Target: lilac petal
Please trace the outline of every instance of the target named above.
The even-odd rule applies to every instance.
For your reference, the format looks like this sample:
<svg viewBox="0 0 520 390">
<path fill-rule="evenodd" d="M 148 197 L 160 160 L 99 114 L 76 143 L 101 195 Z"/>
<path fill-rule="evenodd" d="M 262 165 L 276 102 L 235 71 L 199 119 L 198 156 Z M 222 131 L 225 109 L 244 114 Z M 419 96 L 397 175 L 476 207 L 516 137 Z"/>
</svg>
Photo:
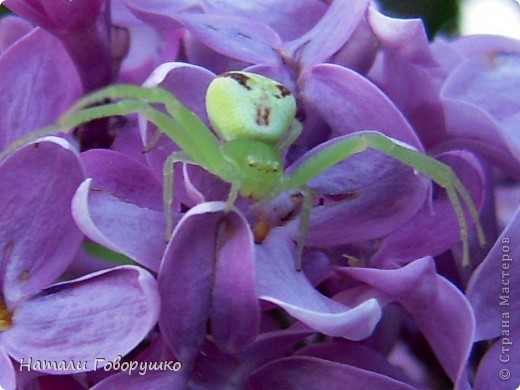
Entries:
<svg viewBox="0 0 520 390">
<path fill-rule="evenodd" d="M 230 71 L 246 68 L 251 63 L 232 58 L 220 53 L 207 46 L 206 44 L 195 37 L 195 36 L 183 29 L 185 33 L 183 41 L 186 53 L 186 57 L 189 62 L 197 64 L 217 74 L 221 74 Z"/>
<path fill-rule="evenodd" d="M 177 62 L 170 62 L 162 64 L 155 69 L 143 84 L 143 86 L 151 88 L 160 87 L 168 90 L 186 106 L 192 111 L 207 125 L 209 124 L 205 108 L 205 94 L 210 82 L 214 79 L 215 75 L 206 69 L 195 65 Z M 146 154 L 147 161 L 158 177 L 163 177 L 163 165 L 165 160 L 175 149 L 173 142 L 168 137 L 163 136 L 155 147 Z M 156 129 L 148 124 L 141 122 L 140 126 L 141 136 L 145 146 L 153 139 Z"/>
<path fill-rule="evenodd" d="M 173 61 L 178 58 L 181 47 L 181 39 L 183 35 L 183 31 L 179 29 L 170 29 L 160 32 L 148 26 L 128 27 L 128 38 L 130 42 L 130 47 L 121 65 L 121 69 L 118 75 L 118 82 L 123 83 L 142 84 L 151 73 L 159 64 Z"/>
<path fill-rule="evenodd" d="M 397 54 L 407 60 L 419 65 L 430 66 L 437 65 L 431 53 L 428 39 L 422 19 L 397 19 L 386 16 L 377 11 L 375 8 L 371 7 L 368 13 L 368 20 L 375 34 L 379 39 L 384 48 Z"/>
<path fill-rule="evenodd" d="M 154 70 L 143 84 L 144 87 L 160 87 L 168 90 L 185 105 L 207 124 L 209 124 L 205 107 L 205 93 L 211 81 L 215 78 L 215 74 L 200 66 L 179 62 L 171 62 L 161 64 Z"/>
<path fill-rule="evenodd" d="M 474 390 L 494 389 L 501 390 L 508 390 L 512 389 L 520 383 L 520 350 L 517 344 L 519 338 L 512 339 L 512 337 L 501 337 L 496 341 L 486 353 L 479 364 L 474 383 Z M 512 325 L 511 332 L 512 333 L 518 330 L 518 326 Z M 510 313 L 518 313 L 513 311 Z"/>
<path fill-rule="evenodd" d="M 78 224 L 88 237 L 100 244 L 120 253 L 124 254 L 155 271 L 159 269 L 159 262 L 165 247 L 165 219 L 163 211 L 163 194 L 162 183 L 156 179 L 148 168 L 132 159 L 116 152 L 108 150 L 97 149 L 83 153 L 82 158 L 88 176 L 92 178 L 89 192 L 84 184 L 75 196 L 72 209 L 78 212 L 77 217 Z"/>
<path fill-rule="evenodd" d="M 18 361 L 27 363 L 32 356 L 33 362 L 37 360 L 76 362 L 82 362 L 88 371 L 93 370 L 96 358 L 106 359 L 97 363 L 99 367 L 132 350 L 147 334 L 156 322 L 159 310 L 159 297 L 155 280 L 146 270 L 132 266 L 122 266 L 88 275 L 79 279 L 51 286 L 40 294 L 18 305 L 13 317 L 13 327 L 3 333 L 3 342 L 8 353 Z M 82 367 L 62 370 L 45 369 L 44 372 L 64 374 L 85 371 Z"/>
<path fill-rule="evenodd" d="M 37 378 L 33 381 L 39 390 L 83 390 L 84 386 L 72 375 L 42 375 Z"/>
<path fill-rule="evenodd" d="M 106 0 L 79 0 L 57 4 L 55 0 L 41 0 L 44 9 L 51 22 L 61 31 L 77 30 L 85 28 L 94 22 L 105 6 Z"/>
<path fill-rule="evenodd" d="M 178 224 L 163 259 L 158 279 L 163 305 L 159 323 L 165 340 L 179 359 L 184 363 L 189 365 L 197 355 L 205 337 L 207 321 L 211 313 L 212 327 L 216 341 L 227 348 L 237 348 L 246 344 L 256 337 L 259 324 L 259 308 L 254 283 L 254 269 L 251 234 L 243 218 L 236 212 L 225 213 L 223 202 L 209 202 L 196 206 L 189 211 Z"/>
<path fill-rule="evenodd" d="M 126 372 L 121 372 L 111 376 L 101 381 L 89 389 L 92 390 L 113 390 L 117 389 L 134 390 L 150 389 L 161 390 L 183 389 L 188 388 L 186 375 L 187 376 L 188 371 L 181 368 L 180 372 L 178 372 L 167 370 L 148 371 L 145 375 L 140 375 L 139 372 L 130 375 Z"/>
<path fill-rule="evenodd" d="M 322 2 L 318 0 L 285 0 L 281 2 L 278 0 L 249 0 L 246 2 L 238 2 L 235 0 L 222 0 L 217 2 L 206 1 L 204 5 L 206 13 L 212 14 L 229 15 L 247 17 L 254 15 L 256 20 L 260 20 L 275 30 L 280 36 L 283 41 L 295 39 L 302 35 L 316 25 L 327 9 L 327 6 Z"/>
<path fill-rule="evenodd" d="M 464 370 L 472 346 L 475 322 L 472 310 L 464 295 L 450 282 L 436 273 L 434 262 L 430 256 L 415 261 L 402 268 L 394 270 L 385 270 L 361 268 L 342 268 L 340 271 L 372 286 L 400 304 L 411 314 L 417 325 L 428 341 L 443 368 L 455 384 L 466 387 L 467 383 Z"/>
<path fill-rule="evenodd" d="M 468 149 L 479 155 L 484 157 L 492 163 L 496 165 L 506 172 L 514 177 L 518 177 L 520 156 L 516 150 L 515 142 L 503 132 L 498 123 L 487 113 L 481 108 L 462 100 L 444 99 L 443 103 L 446 121 L 447 130 L 453 134 L 453 136 L 458 138 L 458 142 L 453 140 L 453 147 L 460 149 Z"/>
<path fill-rule="evenodd" d="M 477 34 L 477 35 L 462 36 L 450 43 L 450 44 L 460 55 L 469 59 L 479 57 L 491 57 L 496 53 L 520 52 L 520 40 L 509 37 L 500 35 Z"/>
<path fill-rule="evenodd" d="M 156 28 L 177 28 L 182 26 L 174 20 L 175 16 L 184 11 L 188 11 L 200 10 L 200 1 L 196 0 L 178 0 L 174 2 L 167 0 L 149 0 L 145 1 L 141 0 L 126 0 L 125 3 L 136 17 L 150 25 Z"/>
<path fill-rule="evenodd" d="M 343 46 L 355 30 L 366 12 L 369 4 L 367 0 L 350 1 L 348 0 L 335 0 L 329 7 L 327 11 L 319 22 L 309 31 L 295 40 L 284 45 L 283 51 L 289 57 L 293 57 L 300 63 L 303 68 L 308 68 L 315 64 L 325 61 Z"/>
<path fill-rule="evenodd" d="M 80 76 L 85 91 L 91 91 L 106 85 L 111 81 L 111 67 L 112 61 L 109 40 L 109 27 L 103 11 L 107 12 L 105 5 L 106 0 L 89 0 L 69 1 L 64 4 L 58 4 L 53 0 L 33 0 L 29 2 L 17 0 L 8 0 L 7 4 L 10 9 L 51 33 L 60 39 L 76 66 Z M 59 64 L 53 69 L 60 69 Z"/>
<path fill-rule="evenodd" d="M 391 52 L 384 52 L 378 59 L 377 65 L 370 70 L 370 79 L 375 82 L 401 111 L 417 132 L 422 140 L 427 146 L 436 145 L 445 140 L 446 132 L 443 108 L 439 93 L 441 85 L 445 76 L 440 74 L 439 68 L 415 63 L 409 59 Z"/>
<path fill-rule="evenodd" d="M 0 149 L 4 149 L 13 141 L 31 132 L 54 123 L 59 117 L 81 94 L 81 85 L 75 67 L 59 41 L 48 33 L 40 29 L 36 29 L 18 41 L 0 57 L 0 77 L 2 81 L 2 93 L 0 97 Z"/>
<path fill-rule="evenodd" d="M 452 205 L 444 192 L 434 197 L 432 207 L 424 207 L 406 224 L 392 233 L 383 240 L 376 254 L 370 260 L 378 264 L 377 268 L 394 268 L 390 264 L 395 261 L 401 264 L 426 256 L 437 256 L 455 245 L 460 239 L 460 227 Z M 484 185 L 485 179 L 479 163 L 475 156 L 468 152 L 460 151 L 454 151 L 440 154 L 437 159 L 451 166 L 462 181 L 478 208 L 482 206 L 484 198 Z M 474 221 L 467 219 L 468 225 L 471 226 Z"/>
<path fill-rule="evenodd" d="M 327 360 L 345 364 L 365 370 L 367 370 L 413 385 L 412 381 L 404 375 L 400 369 L 390 364 L 386 358 L 379 352 L 359 343 L 350 342 L 346 340 L 335 340 L 337 341 L 317 344 L 312 344 L 304 348 L 297 351 L 296 356 L 308 356 Z"/>
<path fill-rule="evenodd" d="M 367 17 L 363 17 L 359 22 L 356 28 L 348 40 L 333 56 L 329 62 L 343 66 L 356 71 L 361 74 L 367 74 L 372 67 L 380 49 L 380 43 L 379 38 L 375 35 Z"/>
<path fill-rule="evenodd" d="M 1 273 L 4 296 L 10 307 L 15 302 L 36 293 L 57 279 L 73 260 L 83 237 L 72 219 L 70 208 L 70 202 L 77 187 L 83 179 L 84 173 L 77 153 L 66 140 L 55 137 L 47 137 L 26 146 L 11 155 L 0 164 L 0 208 L 2 212 L 0 219 L 0 244 L 3 255 Z"/>
<path fill-rule="evenodd" d="M 312 330 L 304 329 L 295 329 L 291 328 L 280 331 L 274 331 L 262 334 L 254 342 L 238 353 L 233 354 L 227 353 L 217 348 L 217 346 L 209 341 L 205 343 L 197 360 L 195 375 L 192 374 L 191 380 L 199 386 L 193 388 L 214 388 L 227 389 L 236 388 L 240 385 L 244 386 L 243 383 L 251 372 L 263 365 L 271 361 L 288 355 L 294 350 L 296 344 L 306 337 L 313 333 Z"/>
<path fill-rule="evenodd" d="M 251 343 L 257 336 L 260 324 L 260 309 L 255 288 L 255 264 L 253 235 L 246 220 L 239 213 L 234 213 L 219 221 L 217 229 L 216 257 L 211 320 L 213 336 L 216 344 L 222 349 L 229 351 L 238 350 Z"/>
<path fill-rule="evenodd" d="M 162 183 L 155 178 L 147 167 L 124 155 L 110 150 L 102 149 L 95 149 L 82 153 L 81 157 L 86 171 L 86 176 L 92 178 L 92 187 L 109 192 L 116 197 L 128 203 L 132 203 L 141 207 L 156 211 L 163 211 L 163 194 Z"/>
<path fill-rule="evenodd" d="M 221 54 L 243 61 L 253 63 L 276 63 L 280 62 L 280 57 L 277 51 L 281 44 L 281 40 L 276 32 L 263 23 L 259 22 L 251 17 L 228 16 L 200 14 L 181 14 L 174 17 L 179 21 L 197 38 L 212 49 Z"/>
<path fill-rule="evenodd" d="M 7 0 L 3 2 L 6 7 L 13 12 L 18 15 L 19 15 L 37 25 L 49 29 L 55 27 L 51 21 L 46 13 L 42 3 L 40 0 Z"/>
<path fill-rule="evenodd" d="M 504 231 L 497 240 L 485 259 L 473 274 L 467 289 L 467 295 L 475 313 L 476 323 L 475 341 L 491 339 L 501 335 L 503 315 L 512 316 L 509 321 L 511 329 L 519 329 L 520 321 L 518 316 L 511 313 L 520 313 L 520 303 L 518 299 L 512 299 L 512 292 L 520 283 L 520 269 L 519 262 L 515 260 L 520 257 L 520 208 L 519 208 Z"/>
<path fill-rule="evenodd" d="M 5 51 L 12 45 L 24 36 L 31 32 L 35 28 L 30 23 L 23 19 L 18 17 L 8 15 L 1 18 L 0 21 L 0 55 Z"/>
<path fill-rule="evenodd" d="M 306 278 L 304 274 L 295 270 L 295 254 L 291 247 L 292 243 L 283 230 L 273 230 L 262 245 L 256 247 L 257 267 L 257 287 L 260 299 L 273 303 L 282 308 L 292 316 L 316 331 L 329 335 L 343 337 L 353 340 L 362 340 L 370 335 L 381 316 L 381 309 L 376 299 L 369 299 L 359 304 L 350 307 L 326 297 L 317 291 Z"/>
<path fill-rule="evenodd" d="M 318 246 L 336 245 L 377 238 L 388 234 L 402 226 L 417 212 L 426 199 L 430 184 L 426 177 L 416 174 L 413 169 L 390 157 L 374 150 L 367 150 L 344 161 L 330 168 L 312 180 L 308 184 L 318 198 L 318 205 L 313 207 L 307 244 Z M 309 151 L 287 169 L 289 175 L 295 171 L 300 164 L 329 147 L 353 135 L 334 138 Z M 294 223 L 299 224 L 298 219 Z"/>
<path fill-rule="evenodd" d="M 456 69 L 447 80 L 442 92 L 444 98 L 462 100 L 480 107 L 490 114 L 503 128 L 511 136 L 515 135 L 514 129 L 518 126 L 520 119 L 518 112 L 520 105 L 516 103 L 520 96 L 518 91 L 520 85 L 518 68 L 520 64 L 520 53 L 510 52 L 494 52 L 493 57 L 479 60 L 467 61 Z"/>
<path fill-rule="evenodd" d="M 10 10 L 37 25 L 41 26 L 54 32 L 62 32 L 73 29 L 80 29 L 93 22 L 101 10 L 106 0 L 81 0 L 62 4 L 58 4 L 52 0 L 34 0 L 30 1 L 16 0 L 8 0 L 4 3 Z"/>
<path fill-rule="evenodd" d="M 519 92 L 520 88 L 519 76 L 520 56 L 519 52 L 494 52 L 485 57 L 471 61 L 467 61 L 452 72 L 442 89 L 441 93 L 446 109 L 447 124 L 449 131 L 460 137 L 470 137 L 481 142 L 484 148 L 488 149 L 487 155 L 499 153 L 495 159 L 512 159 L 518 171 L 518 159 L 520 159 L 520 141 L 517 130 L 520 123 L 520 96 Z"/>
<path fill-rule="evenodd" d="M 11 362 L 11 360 L 3 348 L 0 347 L 0 388 L 5 389 L 16 389 L 16 381 L 15 370 Z M 0 341 L 2 338 L 0 336 Z"/>
<path fill-rule="evenodd" d="M 293 389 L 300 388 L 319 389 L 323 388 L 338 389 L 344 388 L 348 383 L 348 389 L 357 390 L 373 389 L 404 390 L 411 390 L 415 387 L 378 373 L 331 361 L 310 357 L 291 357 L 278 360 L 264 366 L 249 376 L 248 385 L 254 388 L 270 389 L 281 388 Z"/>
<path fill-rule="evenodd" d="M 403 116 L 395 106 L 376 86 L 356 72 L 340 66 L 331 64 L 321 64 L 313 67 L 306 78 L 302 92 L 306 101 L 317 109 L 326 121 L 337 133 L 341 135 L 363 130 L 376 130 L 410 145 L 422 151 L 418 138 L 411 127 Z"/>
<path fill-rule="evenodd" d="M 159 269 L 159 262 L 165 247 L 165 235 L 166 227 L 164 213 L 129 202 L 103 189 L 91 188 L 92 179 L 87 179 L 78 188 L 72 200 L 72 211 L 74 219 L 83 233 L 93 241 L 109 249 L 127 256 L 139 263 L 155 271 Z"/>
</svg>

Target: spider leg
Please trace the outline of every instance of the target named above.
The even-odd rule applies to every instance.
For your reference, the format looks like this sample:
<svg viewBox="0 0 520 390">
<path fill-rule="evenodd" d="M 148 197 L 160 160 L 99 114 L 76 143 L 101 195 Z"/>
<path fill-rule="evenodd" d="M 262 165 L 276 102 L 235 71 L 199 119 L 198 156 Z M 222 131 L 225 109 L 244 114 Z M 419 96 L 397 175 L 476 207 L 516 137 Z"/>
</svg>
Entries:
<svg viewBox="0 0 520 390">
<path fill-rule="evenodd" d="M 302 131 L 303 127 L 301 122 L 296 119 L 294 119 L 290 127 L 285 135 L 277 144 L 277 148 L 280 152 L 282 154 L 293 144 L 300 135 Z"/>
<path fill-rule="evenodd" d="M 160 130 L 156 130 L 153 135 L 151 140 L 145 145 L 143 149 L 143 153 L 147 153 L 151 151 L 158 143 L 163 133 Z"/>
<path fill-rule="evenodd" d="M 296 270 L 301 271 L 302 267 L 302 263 L 303 249 L 304 249 L 308 233 L 310 222 L 310 218 L 312 209 L 313 199 L 312 193 L 310 187 L 306 186 L 302 186 L 301 191 L 303 196 L 303 200 L 300 224 L 299 231 L 299 239 L 297 244 L 296 253 Z"/>
<path fill-rule="evenodd" d="M 464 203 L 471 217 L 475 221 L 480 244 L 485 245 L 486 241 L 482 226 L 480 223 L 478 211 L 470 195 L 460 180 L 450 167 L 437 160 L 411 148 L 404 144 L 376 132 L 370 132 L 347 137 L 325 148 L 298 166 L 292 174 L 285 177 L 282 185 L 284 191 L 300 187 L 330 167 L 351 156 L 362 152 L 368 149 L 378 150 L 424 174 L 446 190 L 460 226 L 463 249 L 463 266 L 469 265 L 469 246 L 468 242 L 469 232 L 468 224 L 465 217 L 462 202 Z"/>
<path fill-rule="evenodd" d="M 238 182 L 232 182 L 231 185 L 230 191 L 228 197 L 226 201 L 225 212 L 229 212 L 232 209 L 235 202 L 238 196 L 240 188 L 240 186 Z"/>
<path fill-rule="evenodd" d="M 165 161 L 163 165 L 163 203 L 166 222 L 166 241 L 168 242 L 173 232 L 173 217 L 172 210 L 174 186 L 174 167 L 175 163 L 180 162 L 195 164 L 194 162 L 185 152 L 180 151 L 171 153 Z"/>
<path fill-rule="evenodd" d="M 105 117 L 135 113 L 140 113 L 148 120 L 156 125 L 159 129 L 176 143 L 198 163 L 215 174 L 224 168 L 225 164 L 221 158 L 219 141 L 200 119 L 167 90 L 160 88 L 147 88 L 131 85 L 117 85 L 101 89 L 80 99 L 63 117 L 60 124 L 65 128 L 75 127 L 88 121 Z M 117 99 L 122 99 L 114 103 L 106 103 L 100 106 L 92 106 L 101 102 L 113 101 Z M 157 104 L 164 105 L 166 113 L 153 106 Z"/>
</svg>

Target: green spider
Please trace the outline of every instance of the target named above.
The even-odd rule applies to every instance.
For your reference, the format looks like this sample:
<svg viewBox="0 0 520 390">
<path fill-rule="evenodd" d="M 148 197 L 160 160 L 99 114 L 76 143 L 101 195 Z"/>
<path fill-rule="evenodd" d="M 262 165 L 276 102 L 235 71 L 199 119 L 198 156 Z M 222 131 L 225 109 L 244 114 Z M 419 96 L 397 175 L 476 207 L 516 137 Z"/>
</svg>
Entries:
<svg viewBox="0 0 520 390">
<path fill-rule="evenodd" d="M 215 78 L 209 86 L 206 97 L 206 107 L 210 121 L 219 138 L 193 113 L 184 106 L 169 92 L 160 88 L 146 88 L 130 85 L 119 85 L 106 87 L 79 100 L 58 124 L 58 128 L 69 130 L 92 120 L 107 117 L 139 113 L 158 127 L 158 134 L 165 134 L 180 147 L 181 151 L 173 153 L 165 162 L 165 191 L 164 196 L 165 210 L 171 210 L 174 162 L 185 162 L 198 165 L 231 185 L 226 208 L 231 209 L 238 195 L 249 197 L 261 203 L 265 203 L 283 193 L 297 190 L 304 195 L 296 269 L 301 270 L 301 256 L 309 224 L 312 202 L 310 191 L 306 184 L 322 172 L 348 157 L 371 148 L 382 152 L 424 174 L 446 190 L 459 222 L 463 247 L 463 265 L 469 265 L 468 228 L 461 201 L 463 201 L 476 224 L 480 242 L 484 246 L 485 240 L 477 209 L 467 191 L 451 168 L 443 163 L 376 132 L 359 134 L 343 140 L 319 152 L 304 162 L 291 174 L 284 174 L 283 154 L 301 133 L 301 125 L 295 118 L 296 105 L 294 97 L 286 87 L 266 77 L 246 72 L 229 72 Z M 168 233 L 173 230 L 171 213 L 166 211 Z M 164 111 L 151 105 L 164 105 Z M 94 105 L 108 100 L 113 102 L 102 105 Z"/>
</svg>

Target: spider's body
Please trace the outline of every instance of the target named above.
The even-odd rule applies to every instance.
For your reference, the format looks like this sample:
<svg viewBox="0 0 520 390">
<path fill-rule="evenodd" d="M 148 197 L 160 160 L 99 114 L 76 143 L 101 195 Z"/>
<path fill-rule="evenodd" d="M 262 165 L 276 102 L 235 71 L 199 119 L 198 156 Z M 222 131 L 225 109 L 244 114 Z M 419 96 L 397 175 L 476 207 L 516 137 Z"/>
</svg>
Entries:
<svg viewBox="0 0 520 390">
<path fill-rule="evenodd" d="M 263 76 L 244 72 L 228 72 L 216 78 L 210 85 L 206 94 L 206 108 L 213 127 L 222 140 L 221 154 L 229 163 L 230 178 L 223 178 L 235 186 L 241 195 L 255 199 L 261 198 L 273 192 L 279 184 L 283 172 L 282 147 L 277 143 L 286 136 L 295 116 L 296 104 L 294 97 L 286 87 Z M 299 127 L 293 127 L 298 131 Z"/>
<path fill-rule="evenodd" d="M 476 224 L 481 244 L 485 241 L 476 208 L 468 192 L 450 167 L 397 141 L 376 132 L 366 132 L 346 137 L 323 148 L 302 163 L 289 174 L 284 173 L 283 154 L 300 134 L 301 126 L 294 118 L 296 109 L 295 99 L 286 87 L 266 77 L 246 72 L 228 72 L 214 79 L 208 88 L 206 103 L 209 119 L 219 138 L 193 113 L 184 106 L 168 91 L 158 88 L 146 88 L 129 85 L 111 86 L 84 97 L 65 115 L 60 123 L 61 128 L 70 129 L 94 119 L 138 112 L 181 147 L 181 152 L 175 152 L 165 163 L 165 211 L 168 217 L 168 231 L 172 229 L 171 212 L 173 163 L 180 161 L 198 165 L 232 185 L 227 205 L 230 209 L 239 194 L 257 200 L 269 200 L 286 191 L 300 191 L 310 199 L 310 193 L 306 184 L 322 172 L 350 156 L 371 148 L 384 153 L 426 175 L 446 190 L 459 222 L 463 247 L 463 264 L 469 264 L 468 226 L 464 215 L 463 202 Z M 301 267 L 300 259 L 310 218 L 311 202 L 303 203 L 300 238 L 297 253 L 297 270 Z M 120 101 L 99 106 L 90 106 L 108 99 Z M 163 104 L 165 112 L 156 108 L 151 104 Z"/>
<path fill-rule="evenodd" d="M 229 170 L 230 174 L 226 181 L 232 184 L 236 183 L 237 188 L 242 196 L 259 199 L 271 193 L 278 185 L 282 176 L 284 167 L 279 151 L 271 145 L 258 141 L 236 139 L 228 142 L 221 147 L 222 155 L 230 163 Z"/>
</svg>

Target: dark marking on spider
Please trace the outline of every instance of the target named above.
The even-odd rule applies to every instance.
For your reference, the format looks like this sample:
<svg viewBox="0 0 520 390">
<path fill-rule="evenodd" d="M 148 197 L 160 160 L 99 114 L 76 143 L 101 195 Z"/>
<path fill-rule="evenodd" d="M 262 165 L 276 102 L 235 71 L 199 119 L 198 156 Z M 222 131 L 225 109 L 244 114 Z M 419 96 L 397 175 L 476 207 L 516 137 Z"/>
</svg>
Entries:
<svg viewBox="0 0 520 390">
<path fill-rule="evenodd" d="M 291 91 L 286 87 L 280 84 L 277 84 L 276 87 L 280 92 L 280 95 L 275 95 L 276 98 L 280 99 L 291 95 Z"/>
<path fill-rule="evenodd" d="M 262 126 L 269 126 L 270 120 L 271 109 L 269 107 L 261 106 L 257 106 L 256 114 L 256 118 L 255 121 L 257 125 Z"/>
<path fill-rule="evenodd" d="M 247 76 L 241 73 L 231 72 L 227 72 L 229 73 L 225 73 L 220 77 L 228 77 L 236 81 L 248 90 L 252 89 L 250 85 L 249 84 L 250 78 Z"/>
</svg>

